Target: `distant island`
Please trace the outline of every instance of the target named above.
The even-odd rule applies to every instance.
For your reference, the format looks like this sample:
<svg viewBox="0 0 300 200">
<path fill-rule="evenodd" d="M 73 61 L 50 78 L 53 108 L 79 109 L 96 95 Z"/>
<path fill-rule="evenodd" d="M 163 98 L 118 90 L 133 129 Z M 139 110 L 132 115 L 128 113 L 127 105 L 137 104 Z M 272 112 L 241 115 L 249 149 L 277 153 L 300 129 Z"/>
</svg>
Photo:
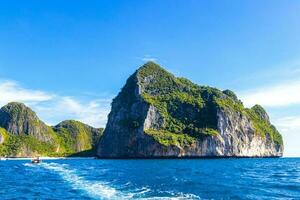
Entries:
<svg viewBox="0 0 300 200">
<path fill-rule="evenodd" d="M 221 91 L 215 88 L 197 85 L 184 78 L 178 78 L 173 75 L 153 62 L 148 62 L 141 67 L 132 75 L 128 79 L 122 90 L 113 101 L 106 128 L 100 140 L 97 152 L 98 157 L 103 158 L 160 158 L 169 157 L 173 158 L 184 157 L 280 157 L 283 153 L 283 145 L 282 136 L 270 122 L 269 117 L 264 109 L 257 104 L 250 109 L 244 107 L 242 103 L 233 92 L 229 90 Z"/>
<path fill-rule="evenodd" d="M 103 132 L 102 128 L 97 129 L 75 120 L 66 120 L 53 127 L 47 125 L 37 117 L 36 113 L 22 103 L 13 102 L 3 106 L 0 110 L 0 156 L 13 157 L 23 157 L 46 156 L 58 157 L 71 156 L 94 156 L 96 146 Z"/>
<path fill-rule="evenodd" d="M 16 157 L 51 156 L 96 156 L 100 158 L 180 158 L 223 157 L 281 157 L 283 153 L 283 145 L 282 136 L 270 122 L 268 114 L 261 106 L 256 105 L 251 108 L 245 108 L 234 92 L 227 90 L 222 91 L 208 86 L 200 86 L 184 78 L 177 78 L 154 62 L 147 62 L 129 77 L 125 85 L 112 103 L 112 109 L 108 117 L 108 122 L 106 128 L 95 128 L 75 120 L 66 120 L 55 126 L 48 126 L 37 117 L 36 113 L 22 103 L 14 102 L 9 103 L 0 109 L 0 157 Z"/>
</svg>

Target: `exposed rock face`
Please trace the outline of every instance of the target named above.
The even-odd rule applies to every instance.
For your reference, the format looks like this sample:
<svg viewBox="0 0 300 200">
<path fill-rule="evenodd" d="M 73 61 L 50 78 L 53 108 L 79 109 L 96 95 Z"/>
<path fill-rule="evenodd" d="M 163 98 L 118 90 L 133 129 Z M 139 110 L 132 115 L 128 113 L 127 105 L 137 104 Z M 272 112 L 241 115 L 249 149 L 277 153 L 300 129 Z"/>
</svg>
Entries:
<svg viewBox="0 0 300 200">
<path fill-rule="evenodd" d="M 231 90 L 222 91 L 209 87 L 198 86 L 183 78 L 177 78 L 154 63 L 149 62 L 136 71 L 127 81 L 122 90 L 113 101 L 111 113 L 109 115 L 107 126 L 99 143 L 97 155 L 104 158 L 134 158 L 157 157 L 273 157 L 282 156 L 283 150 L 282 137 L 271 123 L 267 114 L 262 107 L 257 105 L 250 109 L 246 109 Z"/>
<path fill-rule="evenodd" d="M 128 90 L 128 93 L 121 94 L 113 101 L 111 113 L 109 115 L 109 124 L 108 122 L 103 135 L 104 139 L 100 139 L 100 144 L 98 150 L 98 155 L 110 157 L 124 157 L 128 155 L 137 155 L 141 154 L 139 145 L 141 140 L 139 139 L 148 136 L 143 133 L 143 126 L 139 123 L 143 122 L 149 109 L 149 105 L 144 102 L 140 95 L 140 90 L 139 85 L 135 84 L 137 81 L 137 77 L 133 75 L 128 80 L 123 90 Z M 122 98 L 122 100 L 117 100 Z"/>
<path fill-rule="evenodd" d="M 13 134 L 18 135 L 22 134 L 31 135 L 38 139 L 38 140 L 47 142 L 52 141 L 53 141 L 53 133 L 51 129 L 44 123 L 40 120 L 38 118 L 35 112 L 34 112 L 29 108 L 23 104 L 21 103 L 13 102 L 3 106 L 0 110 L 0 126 L 4 128 L 9 132 Z"/>
</svg>

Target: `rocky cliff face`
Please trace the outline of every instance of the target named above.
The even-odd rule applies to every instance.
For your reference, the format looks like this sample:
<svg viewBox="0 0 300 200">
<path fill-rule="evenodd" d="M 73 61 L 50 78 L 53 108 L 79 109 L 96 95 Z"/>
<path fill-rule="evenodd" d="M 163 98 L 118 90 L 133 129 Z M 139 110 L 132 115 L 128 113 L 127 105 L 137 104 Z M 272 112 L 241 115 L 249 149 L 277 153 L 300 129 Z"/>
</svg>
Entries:
<svg viewBox="0 0 300 200">
<path fill-rule="evenodd" d="M 95 156 L 95 146 L 102 134 L 103 129 L 97 129 L 77 121 L 71 120 L 64 121 L 53 127 L 47 125 L 38 118 L 33 110 L 21 103 L 13 102 L 3 106 L 0 110 L 0 156 L 29 157 L 40 155 L 41 156 L 67 156 L 71 155 L 90 156 Z"/>
<path fill-rule="evenodd" d="M 177 78 L 163 69 L 155 63 L 149 62 L 136 71 L 127 81 L 122 90 L 113 101 L 111 113 L 109 115 L 107 126 L 99 143 L 97 154 L 100 157 L 112 158 L 172 157 L 265 157 L 282 156 L 283 150 L 282 136 L 270 122 L 267 114 L 261 106 L 257 105 L 250 109 L 244 107 L 233 92 L 229 90 L 223 91 L 209 87 L 196 85 L 184 78 Z"/>
</svg>

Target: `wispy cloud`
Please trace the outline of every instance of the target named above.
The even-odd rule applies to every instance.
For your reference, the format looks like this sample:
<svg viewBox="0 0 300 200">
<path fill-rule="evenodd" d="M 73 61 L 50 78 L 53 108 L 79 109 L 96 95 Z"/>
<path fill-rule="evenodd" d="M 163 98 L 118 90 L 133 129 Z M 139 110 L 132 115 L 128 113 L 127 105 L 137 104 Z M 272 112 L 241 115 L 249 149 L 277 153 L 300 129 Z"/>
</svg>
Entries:
<svg viewBox="0 0 300 200">
<path fill-rule="evenodd" d="M 298 116 L 294 116 L 284 117 L 276 119 L 274 119 L 274 124 L 282 135 L 283 135 L 283 140 L 285 145 L 284 156 L 293 157 L 299 157 L 300 153 L 299 143 L 300 133 L 300 115 Z"/>
<path fill-rule="evenodd" d="M 87 100 L 83 100 L 77 97 L 63 96 L 51 93 L 45 91 L 28 89 L 22 87 L 19 83 L 12 81 L 5 80 L 0 82 L 0 107 L 10 102 L 15 101 L 24 103 L 32 108 L 39 116 L 44 121 L 48 124 L 53 125 L 58 123 L 63 120 L 69 119 L 73 119 L 81 121 L 95 127 L 104 127 L 106 123 L 107 118 L 110 108 L 111 97 L 97 99 Z"/>
<path fill-rule="evenodd" d="M 276 123 L 276 125 L 282 129 L 287 130 L 295 129 L 299 129 L 300 131 L 300 116 L 290 116 L 286 117 L 283 117 L 275 120 L 274 123 Z M 300 132 L 299 133 L 300 135 Z"/>
<path fill-rule="evenodd" d="M 300 81 L 295 81 L 285 82 L 271 86 L 262 87 L 244 92 L 240 92 L 240 96 L 242 100 L 246 106 L 252 106 L 256 104 L 259 104 L 263 106 L 270 107 L 288 106 L 300 104 Z"/>
<path fill-rule="evenodd" d="M 157 60 L 158 59 L 150 55 L 145 55 L 141 60 L 144 62 L 153 61 L 151 62 L 156 62 Z"/>
<path fill-rule="evenodd" d="M 41 91 L 37 90 L 32 90 L 23 88 L 16 82 L 9 80 L 5 80 L 0 83 L 0 104 L 1 106 L 7 103 L 7 102 L 16 101 L 31 103 L 35 102 L 39 102 L 48 101 L 54 98 L 56 96 L 55 95 Z"/>
<path fill-rule="evenodd" d="M 41 118 L 50 124 L 54 125 L 61 121 L 68 119 L 73 119 L 81 121 L 95 127 L 105 127 L 106 122 L 107 120 L 107 116 L 110 110 L 110 104 L 111 100 L 110 98 L 104 99 L 99 99 L 87 101 L 83 101 L 79 100 L 74 97 L 68 97 L 59 97 L 53 101 L 47 103 L 35 105 L 33 107 L 37 112 Z"/>
</svg>

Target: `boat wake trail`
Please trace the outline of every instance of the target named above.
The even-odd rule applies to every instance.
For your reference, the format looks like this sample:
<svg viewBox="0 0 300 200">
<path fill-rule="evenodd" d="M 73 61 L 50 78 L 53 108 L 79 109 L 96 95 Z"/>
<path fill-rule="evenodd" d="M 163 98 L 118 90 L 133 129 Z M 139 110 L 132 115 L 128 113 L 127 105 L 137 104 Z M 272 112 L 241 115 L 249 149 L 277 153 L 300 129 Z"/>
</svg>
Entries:
<svg viewBox="0 0 300 200">
<path fill-rule="evenodd" d="M 122 199 L 127 200 L 127 199 L 156 200 L 175 200 L 200 199 L 199 197 L 191 194 L 175 193 L 170 193 L 167 195 L 162 197 L 156 196 L 151 195 L 151 189 L 143 187 L 139 189 L 135 189 L 130 191 L 122 191 L 111 186 L 107 183 L 99 181 L 93 181 L 87 180 L 78 173 L 78 171 L 69 168 L 69 165 L 65 164 L 53 163 L 43 163 L 36 165 L 37 164 L 26 163 L 25 166 L 30 167 L 36 168 L 40 168 L 40 167 L 55 173 L 59 175 L 63 180 L 70 184 L 73 189 L 80 190 L 84 192 L 92 198 L 99 199 Z"/>
<path fill-rule="evenodd" d="M 66 164 L 50 163 L 41 163 L 40 166 L 51 171 L 53 171 L 59 174 L 62 178 L 64 180 L 70 184 L 74 189 L 82 190 L 84 191 L 90 196 L 94 198 L 107 199 L 117 199 L 119 195 L 117 190 L 116 189 L 106 185 L 105 183 L 97 182 L 92 182 L 84 179 L 77 174 L 76 170 L 74 170 L 68 169 Z"/>
</svg>

